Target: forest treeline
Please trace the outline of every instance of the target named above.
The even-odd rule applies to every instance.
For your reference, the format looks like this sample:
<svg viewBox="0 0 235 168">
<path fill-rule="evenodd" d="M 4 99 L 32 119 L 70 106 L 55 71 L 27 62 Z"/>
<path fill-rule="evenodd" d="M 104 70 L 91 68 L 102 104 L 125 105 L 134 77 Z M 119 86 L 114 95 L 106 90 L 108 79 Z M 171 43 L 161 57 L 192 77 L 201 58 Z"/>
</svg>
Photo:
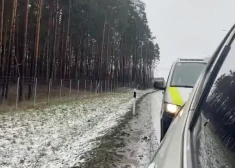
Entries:
<svg viewBox="0 0 235 168">
<path fill-rule="evenodd" d="M 159 45 L 154 43 L 154 39 L 148 26 L 145 10 L 145 4 L 139 0 L 0 0 L 0 64 L 1 100 L 7 99 L 9 90 L 9 83 L 16 82 L 19 78 L 19 100 L 23 100 L 23 91 L 28 90 L 28 99 L 32 95 L 35 78 L 46 79 L 43 81 L 47 82 L 51 79 L 62 79 L 113 80 L 118 81 L 123 84 L 127 82 L 133 82 L 142 85 L 149 83 L 153 74 L 154 63 L 159 59 Z"/>
</svg>

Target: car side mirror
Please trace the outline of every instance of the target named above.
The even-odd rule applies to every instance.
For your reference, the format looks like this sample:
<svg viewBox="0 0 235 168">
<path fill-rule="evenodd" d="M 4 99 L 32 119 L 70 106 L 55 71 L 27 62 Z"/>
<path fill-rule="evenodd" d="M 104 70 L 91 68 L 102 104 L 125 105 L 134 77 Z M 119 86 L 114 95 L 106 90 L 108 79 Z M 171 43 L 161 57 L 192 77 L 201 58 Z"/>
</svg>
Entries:
<svg viewBox="0 0 235 168">
<path fill-rule="evenodd" d="M 154 83 L 154 88 L 158 90 L 162 90 L 165 91 L 166 87 L 163 83 L 164 82 L 160 82 L 156 81 Z"/>
</svg>

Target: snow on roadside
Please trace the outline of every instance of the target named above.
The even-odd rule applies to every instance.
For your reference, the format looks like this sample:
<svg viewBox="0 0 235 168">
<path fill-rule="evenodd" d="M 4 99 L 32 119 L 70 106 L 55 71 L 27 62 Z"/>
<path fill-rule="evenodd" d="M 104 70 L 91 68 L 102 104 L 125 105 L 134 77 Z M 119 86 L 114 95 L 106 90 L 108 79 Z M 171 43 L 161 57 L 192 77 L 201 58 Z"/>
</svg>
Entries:
<svg viewBox="0 0 235 168">
<path fill-rule="evenodd" d="M 71 167 L 83 161 L 82 158 L 83 154 L 93 149 L 98 144 L 95 140 L 99 137 L 104 135 L 107 133 L 120 122 L 132 106 L 132 97 L 134 92 L 130 91 L 126 93 L 117 93 L 101 97 L 90 98 L 65 104 L 50 106 L 43 109 L 12 112 L 5 113 L 0 115 L 0 167 L 4 168 L 13 167 L 21 168 L 22 167 L 48 167 L 52 168 L 65 167 Z M 148 90 L 146 91 L 137 91 L 137 97 L 139 97 L 153 90 Z"/>
<path fill-rule="evenodd" d="M 151 95 L 151 102 L 150 100 L 151 107 L 151 111 L 152 121 L 155 129 L 155 133 L 157 137 L 160 137 L 161 132 L 160 128 L 161 128 L 160 124 L 160 120 L 161 116 L 160 115 L 161 111 L 162 101 L 163 96 L 162 91 L 157 91 L 159 92 L 156 92 L 152 94 Z M 158 142 L 160 145 L 160 138 L 158 138 Z"/>
</svg>

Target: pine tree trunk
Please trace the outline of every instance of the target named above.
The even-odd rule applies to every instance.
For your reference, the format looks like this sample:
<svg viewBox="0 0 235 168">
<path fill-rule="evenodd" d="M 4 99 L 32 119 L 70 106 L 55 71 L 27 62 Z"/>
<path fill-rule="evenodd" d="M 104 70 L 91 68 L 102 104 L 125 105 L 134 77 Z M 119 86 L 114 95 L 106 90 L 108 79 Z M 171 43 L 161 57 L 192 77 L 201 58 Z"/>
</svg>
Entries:
<svg viewBox="0 0 235 168">
<path fill-rule="evenodd" d="M 37 68 L 39 53 L 39 44 L 40 34 L 41 22 L 41 18 L 42 6 L 43 0 L 38 0 L 37 8 L 38 6 L 37 12 L 36 29 L 35 39 L 34 46 L 34 68 L 30 70 L 33 70 L 34 74 L 32 78 L 31 77 L 32 82 L 33 80 L 34 82 L 37 76 Z M 29 91 L 28 96 L 29 100 L 32 96 L 33 86 L 33 81 L 30 86 L 29 87 Z"/>
<path fill-rule="evenodd" d="M 78 62 L 79 64 L 78 59 L 79 55 L 80 41 L 79 35 L 78 34 L 77 41 L 77 46 L 75 54 L 75 74 L 74 72 L 75 76 L 75 79 L 78 80 Z"/>
<path fill-rule="evenodd" d="M 0 63 L 1 69 L 1 74 L 3 78 L 5 74 L 5 70 L 4 72 L 6 65 L 5 63 L 6 59 L 5 55 L 6 49 L 7 40 L 8 36 L 7 38 L 7 33 L 3 33 L 2 47 L 1 56 L 2 60 L 1 58 L 1 65 Z M 5 29 L 7 30 L 7 25 L 6 23 Z"/>
<path fill-rule="evenodd" d="M 3 45 L 2 47 L 3 41 L 2 43 L 3 37 L 3 31 L 4 17 L 4 1 L 6 0 L 1 0 L 1 6 L 0 11 L 1 9 L 0 14 L 0 60 L 1 58 L 0 62 L 2 62 L 3 56 L 2 54 L 3 50 Z"/>
<path fill-rule="evenodd" d="M 103 31 L 102 48 L 101 46 L 100 64 L 99 71 L 99 77 L 100 77 L 102 73 L 103 75 L 102 70 L 103 61 L 104 57 L 103 59 L 104 51 L 105 38 L 106 26 L 106 14 L 105 12 L 105 17 Z"/>
<path fill-rule="evenodd" d="M 19 100 L 21 101 L 23 100 L 24 84 L 24 74 L 25 64 L 25 60 L 27 53 L 27 43 L 28 27 L 28 23 L 29 7 L 29 0 L 25 0 L 25 14 L 24 19 L 25 17 L 24 24 L 24 30 L 23 43 L 22 47 L 23 45 L 22 53 L 20 53 L 20 75 L 21 81 L 20 79 L 19 95 Z"/>
<path fill-rule="evenodd" d="M 63 79 L 64 69 L 64 44 L 63 46 L 65 39 L 65 17 L 66 16 L 62 15 L 61 24 L 61 31 L 60 35 L 61 33 L 60 38 L 61 39 L 60 46 L 60 79 Z"/>
<path fill-rule="evenodd" d="M 4 61 L 5 57 L 4 50 L 5 52 L 4 47 L 5 46 L 3 40 L 3 30 L 4 24 L 3 26 L 4 22 L 4 1 L 6 0 L 1 0 L 0 17 L 0 68 L 1 66 L 0 73 L 3 78 L 4 72 Z M 3 85 L 2 90 L 4 93 L 3 89 L 4 91 L 4 82 L 3 80 Z M 1 97 L 0 100 L 2 100 Z"/>
<path fill-rule="evenodd" d="M 86 30 L 86 24 L 84 21 L 83 26 L 82 33 L 81 37 L 82 35 L 80 47 L 80 51 L 81 55 L 80 53 L 80 58 L 79 73 L 79 78 L 82 79 L 83 75 L 83 68 L 84 58 L 84 54 L 85 46 L 84 48 L 85 43 L 84 45 L 85 41 L 86 32 L 85 28 Z"/>
<path fill-rule="evenodd" d="M 70 26 L 71 22 L 70 24 L 71 20 L 71 14 L 72 2 L 71 1 L 73 0 L 69 0 L 69 8 L 68 19 L 67 32 L 66 36 L 65 49 L 65 55 L 66 61 L 68 58 L 68 54 L 67 56 L 68 52 L 68 48 L 69 42 L 68 44 L 69 40 Z M 67 69 L 66 65 L 65 64 L 64 77 L 65 78 L 66 73 Z M 68 64 L 67 61 L 65 62 Z"/>
<path fill-rule="evenodd" d="M 109 23 L 108 25 L 108 38 L 107 36 L 108 40 L 107 45 L 107 49 L 105 61 L 104 72 L 104 79 L 106 79 L 108 72 L 106 71 L 108 71 L 109 57 L 110 43 L 110 35 L 111 27 Z"/>
<path fill-rule="evenodd" d="M 58 0 L 56 0 L 55 11 L 56 9 L 55 14 L 55 23 L 54 38 L 53 51 L 51 63 L 51 68 L 50 73 L 51 71 L 50 78 L 53 78 L 53 74 L 55 67 L 55 59 L 57 55 L 57 33 L 58 25 L 58 21 L 59 17 L 58 19 L 59 14 L 57 13 L 59 13 L 58 10 Z"/>
<path fill-rule="evenodd" d="M 71 78 L 71 62 L 72 48 L 72 36 L 71 34 L 69 45 L 69 55 L 68 60 L 69 58 L 68 63 L 68 71 L 69 81 Z"/>
<path fill-rule="evenodd" d="M 14 42 L 13 39 L 14 41 L 14 35 L 16 19 L 16 15 L 18 0 L 14 0 L 13 3 L 12 18 L 11 23 L 11 27 L 9 41 L 8 55 L 7 60 L 7 67 L 5 75 L 5 79 L 6 79 L 4 83 L 5 88 L 3 89 L 3 93 L 2 93 L 4 98 L 7 99 L 8 95 L 8 88 L 10 77 L 12 61 L 13 52 L 12 54 Z"/>
<path fill-rule="evenodd" d="M 58 22 L 58 27 L 57 34 L 58 32 L 57 47 L 57 51 L 56 49 L 58 65 L 56 74 L 57 74 L 57 78 L 60 79 L 62 78 L 60 78 L 61 72 L 60 73 L 61 67 L 61 48 L 62 34 L 62 30 L 63 32 L 62 27 L 62 22 L 63 24 L 62 19 L 62 13 L 59 13 L 58 17 L 61 18 L 60 25 Z"/>
</svg>

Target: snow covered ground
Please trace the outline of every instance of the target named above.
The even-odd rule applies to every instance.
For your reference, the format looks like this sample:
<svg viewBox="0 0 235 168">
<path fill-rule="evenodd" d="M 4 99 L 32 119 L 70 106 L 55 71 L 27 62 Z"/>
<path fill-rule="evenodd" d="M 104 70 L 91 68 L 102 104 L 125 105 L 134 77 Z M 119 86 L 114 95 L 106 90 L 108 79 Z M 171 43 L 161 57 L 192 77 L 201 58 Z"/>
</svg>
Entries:
<svg viewBox="0 0 235 168">
<path fill-rule="evenodd" d="M 104 136 L 112 130 L 123 118 L 132 107 L 132 101 L 133 91 L 129 91 L 124 93 L 115 93 L 99 97 L 89 98 L 83 100 L 51 106 L 34 110 L 33 109 L 25 111 L 10 111 L 0 115 L 0 168 L 10 168 L 37 167 L 47 168 L 72 167 L 77 166 L 84 161 L 84 155 L 98 145 L 97 138 Z M 148 90 L 146 91 L 137 91 L 137 97 L 139 97 L 153 90 Z"/>
<path fill-rule="evenodd" d="M 138 102 L 136 113 L 138 114 L 135 116 L 131 115 L 127 116 L 128 120 L 124 121 L 120 127 L 112 134 L 101 139 L 101 145 L 93 150 L 93 159 L 83 165 L 83 167 L 90 168 L 147 168 L 155 153 L 157 149 L 159 144 L 160 126 L 160 113 L 162 98 L 162 92 L 155 92 L 145 96 Z"/>
<path fill-rule="evenodd" d="M 156 92 L 150 95 L 151 97 L 150 101 L 151 103 L 151 111 L 152 121 L 156 136 L 159 137 L 160 137 L 161 132 L 160 131 L 160 116 L 162 101 L 163 95 L 162 91 L 157 91 L 159 92 Z M 160 138 L 158 138 L 158 143 L 160 143 Z"/>
<path fill-rule="evenodd" d="M 119 161 L 119 168 L 125 167 L 138 168 L 147 168 L 155 153 L 160 143 L 158 135 L 160 130 L 159 125 L 154 123 L 159 123 L 159 106 L 158 102 L 159 96 L 159 92 L 155 92 L 146 96 L 138 105 L 137 113 L 138 115 L 132 119 L 122 131 L 128 136 L 123 136 L 126 146 L 117 150 L 117 154 L 125 156 Z"/>
</svg>

